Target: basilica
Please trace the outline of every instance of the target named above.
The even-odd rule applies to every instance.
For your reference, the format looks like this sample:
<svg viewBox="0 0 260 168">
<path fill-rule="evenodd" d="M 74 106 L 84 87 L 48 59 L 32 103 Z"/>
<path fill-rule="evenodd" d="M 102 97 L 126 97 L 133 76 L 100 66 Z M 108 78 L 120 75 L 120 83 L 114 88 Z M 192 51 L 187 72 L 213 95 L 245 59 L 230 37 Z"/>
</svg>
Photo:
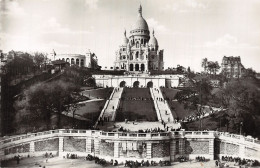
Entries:
<svg viewBox="0 0 260 168">
<path fill-rule="evenodd" d="M 125 30 L 124 34 L 123 39 L 116 53 L 116 57 L 113 69 L 117 71 L 125 71 L 124 75 L 100 74 L 92 75 L 95 79 L 96 85 L 99 87 L 164 87 L 178 87 L 180 79 L 184 77 L 182 74 L 177 75 L 165 73 L 164 68 L 164 59 L 163 50 L 159 50 L 159 45 L 157 39 L 156 40 L 154 29 L 151 33 L 148 26 L 146 21 L 142 15 L 142 6 L 140 5 L 138 12 L 138 16 L 136 21 L 133 25 L 132 30 L 130 30 L 130 34 L 128 38 Z M 158 72 L 154 76 L 152 72 Z"/>
<path fill-rule="evenodd" d="M 128 39 L 125 30 L 123 40 L 119 49 L 116 53 L 116 59 L 114 63 L 114 69 L 121 70 L 125 70 L 129 72 L 138 72 L 147 73 L 152 70 L 164 70 L 163 54 L 163 50 L 159 50 L 158 42 L 154 34 L 154 29 L 151 36 L 148 25 L 146 21 L 142 15 L 142 8 L 140 4 L 138 13 L 138 17 L 136 22 L 134 24 Z"/>
</svg>

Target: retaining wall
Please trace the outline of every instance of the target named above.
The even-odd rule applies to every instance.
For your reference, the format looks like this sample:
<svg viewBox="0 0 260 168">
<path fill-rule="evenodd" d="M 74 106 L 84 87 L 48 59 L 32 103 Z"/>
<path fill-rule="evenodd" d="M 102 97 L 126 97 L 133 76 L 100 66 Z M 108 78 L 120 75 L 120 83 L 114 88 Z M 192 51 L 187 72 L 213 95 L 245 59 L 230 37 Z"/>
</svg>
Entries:
<svg viewBox="0 0 260 168">
<path fill-rule="evenodd" d="M 105 132 L 94 130 L 76 130 L 72 129 L 68 130 L 61 129 L 59 130 L 55 130 L 33 133 L 10 137 L 4 137 L 0 142 L 0 154 L 1 160 L 9 159 L 16 155 L 25 156 L 29 155 L 34 156 L 44 155 L 46 152 L 56 154 L 61 157 L 65 156 L 66 158 L 67 153 L 76 154 L 79 156 L 86 156 L 89 154 L 103 158 L 107 160 L 116 159 L 120 162 L 124 162 L 126 160 L 152 160 L 156 161 L 163 160 L 168 160 L 175 161 L 179 156 L 183 156 L 189 159 L 194 159 L 198 156 L 203 156 L 207 159 L 216 159 L 223 156 L 238 156 L 242 158 L 247 158 L 260 160 L 260 141 L 252 138 L 238 135 L 211 131 L 179 131 L 163 133 L 135 133 L 113 132 Z"/>
</svg>

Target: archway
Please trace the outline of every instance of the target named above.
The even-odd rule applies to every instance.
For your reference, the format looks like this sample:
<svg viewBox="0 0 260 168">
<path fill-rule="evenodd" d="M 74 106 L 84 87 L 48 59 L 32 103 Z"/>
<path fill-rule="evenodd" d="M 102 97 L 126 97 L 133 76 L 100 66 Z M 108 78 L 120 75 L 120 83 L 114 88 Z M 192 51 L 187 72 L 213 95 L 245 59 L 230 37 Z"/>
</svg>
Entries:
<svg viewBox="0 0 260 168">
<path fill-rule="evenodd" d="M 143 64 L 141 64 L 141 71 L 145 71 L 145 65 Z"/>
<path fill-rule="evenodd" d="M 73 57 L 71 60 L 71 64 L 74 65 L 75 63 L 75 61 Z"/>
<path fill-rule="evenodd" d="M 130 69 L 129 67 L 130 71 L 133 71 L 133 64 L 130 64 Z"/>
<path fill-rule="evenodd" d="M 147 88 L 152 88 L 153 86 L 153 82 L 151 81 L 150 80 L 147 84 Z"/>
<path fill-rule="evenodd" d="M 121 87 L 125 87 L 126 86 L 126 82 L 125 81 L 121 81 L 119 86 Z"/>
<path fill-rule="evenodd" d="M 79 65 L 79 59 L 77 57 L 76 61 L 76 65 L 80 66 Z"/>
<path fill-rule="evenodd" d="M 133 84 L 133 86 L 134 88 L 138 88 L 140 83 L 139 81 L 135 81 Z"/>
<path fill-rule="evenodd" d="M 69 64 L 70 61 L 69 57 L 68 59 L 67 57 L 66 62 L 68 62 Z"/>
<path fill-rule="evenodd" d="M 81 67 L 85 66 L 84 65 L 84 61 L 85 60 L 81 59 Z"/>
<path fill-rule="evenodd" d="M 135 71 L 139 71 L 139 64 L 135 64 Z"/>
</svg>

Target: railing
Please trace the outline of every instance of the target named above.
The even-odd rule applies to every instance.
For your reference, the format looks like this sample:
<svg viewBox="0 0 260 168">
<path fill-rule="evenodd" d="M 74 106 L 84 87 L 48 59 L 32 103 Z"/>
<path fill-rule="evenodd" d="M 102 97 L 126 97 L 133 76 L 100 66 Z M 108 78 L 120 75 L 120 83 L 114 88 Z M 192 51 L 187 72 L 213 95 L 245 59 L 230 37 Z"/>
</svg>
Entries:
<svg viewBox="0 0 260 168">
<path fill-rule="evenodd" d="M 233 140 L 235 142 L 248 142 L 256 145 L 260 145 L 260 141 L 251 137 L 246 137 L 239 135 L 213 131 L 183 131 L 161 132 L 147 133 L 125 132 L 104 132 L 96 130 L 89 130 L 69 129 L 60 129 L 56 130 L 53 130 L 34 133 L 30 133 L 12 137 L 4 138 L 0 142 L 0 144 L 6 144 L 14 142 L 21 143 L 23 143 L 26 139 L 30 140 L 34 140 L 36 138 L 47 138 L 55 136 L 92 136 L 94 135 L 98 137 L 98 136 L 117 139 L 120 138 L 143 138 L 147 139 L 154 138 L 170 138 L 170 135 L 172 138 L 177 137 L 185 137 L 185 136 L 198 138 L 199 137 L 203 138 L 204 136 L 207 137 L 225 139 L 225 138 Z"/>
</svg>

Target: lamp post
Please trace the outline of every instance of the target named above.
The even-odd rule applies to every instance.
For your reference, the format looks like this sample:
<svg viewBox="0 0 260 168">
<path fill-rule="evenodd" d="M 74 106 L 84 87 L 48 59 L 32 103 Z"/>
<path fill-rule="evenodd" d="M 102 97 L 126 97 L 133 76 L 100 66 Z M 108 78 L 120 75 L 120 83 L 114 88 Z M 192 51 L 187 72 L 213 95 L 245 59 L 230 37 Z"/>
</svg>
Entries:
<svg viewBox="0 0 260 168">
<path fill-rule="evenodd" d="M 243 122 L 240 122 L 240 136 L 242 132 L 242 130 Z"/>
</svg>

